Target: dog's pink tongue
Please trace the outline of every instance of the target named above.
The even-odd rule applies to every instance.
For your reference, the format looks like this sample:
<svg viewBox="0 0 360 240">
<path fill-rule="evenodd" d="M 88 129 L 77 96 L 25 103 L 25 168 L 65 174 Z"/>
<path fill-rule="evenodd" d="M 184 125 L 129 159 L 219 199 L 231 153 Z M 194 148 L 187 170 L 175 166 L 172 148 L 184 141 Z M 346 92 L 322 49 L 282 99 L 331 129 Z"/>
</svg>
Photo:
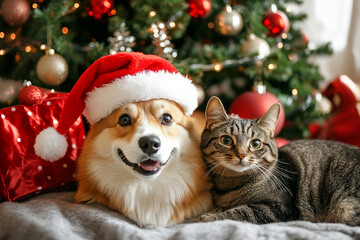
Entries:
<svg viewBox="0 0 360 240">
<path fill-rule="evenodd" d="M 140 163 L 140 167 L 147 171 L 152 171 L 156 169 L 159 165 L 159 162 L 150 160 L 148 160 Z"/>
</svg>

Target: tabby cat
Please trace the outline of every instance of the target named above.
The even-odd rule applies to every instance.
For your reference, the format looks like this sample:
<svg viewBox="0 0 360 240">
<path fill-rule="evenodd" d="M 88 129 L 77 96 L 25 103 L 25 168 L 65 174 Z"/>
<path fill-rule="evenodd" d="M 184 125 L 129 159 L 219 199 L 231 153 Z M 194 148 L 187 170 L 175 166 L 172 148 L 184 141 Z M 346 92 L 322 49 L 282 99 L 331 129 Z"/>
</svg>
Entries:
<svg viewBox="0 0 360 240">
<path fill-rule="evenodd" d="M 208 173 L 211 177 L 214 184 L 213 194 L 216 207 L 213 211 L 199 217 L 198 221 L 211 221 L 225 219 L 248 221 L 254 223 L 265 223 L 281 221 L 302 220 L 317 222 L 337 222 L 355 226 L 360 225 L 360 149 L 356 147 L 337 142 L 324 140 L 300 140 L 292 142 L 278 149 L 274 136 L 274 131 L 280 114 L 280 103 L 275 103 L 260 119 L 247 120 L 227 115 L 220 100 L 216 97 L 212 97 L 209 101 L 206 110 L 206 126 L 202 136 L 201 146 Z"/>
</svg>

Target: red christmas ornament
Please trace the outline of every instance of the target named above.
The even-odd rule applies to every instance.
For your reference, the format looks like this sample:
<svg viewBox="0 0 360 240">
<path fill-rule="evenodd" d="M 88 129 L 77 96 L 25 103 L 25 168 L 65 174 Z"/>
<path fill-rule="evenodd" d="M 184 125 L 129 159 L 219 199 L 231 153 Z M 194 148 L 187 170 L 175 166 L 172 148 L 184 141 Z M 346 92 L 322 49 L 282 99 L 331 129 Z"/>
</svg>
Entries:
<svg viewBox="0 0 360 240">
<path fill-rule="evenodd" d="M 275 37 L 285 32 L 288 32 L 289 28 L 289 22 L 288 18 L 285 13 L 275 8 L 272 8 L 272 10 L 267 12 L 264 17 L 262 23 L 263 21 L 263 25 L 269 29 L 268 35 Z"/>
<path fill-rule="evenodd" d="M 290 142 L 290 141 L 284 138 L 278 137 L 276 137 L 275 140 L 277 144 L 277 145 L 279 148 L 285 145 Z"/>
<path fill-rule="evenodd" d="M 342 75 L 329 84 L 325 89 L 323 95 L 330 99 L 333 105 L 332 116 L 326 120 L 323 126 L 316 124 L 309 125 L 309 129 L 312 135 L 312 138 L 326 139 L 338 141 L 346 143 L 360 147 L 360 121 L 359 110 L 357 106 L 360 102 L 360 89 L 349 77 Z"/>
<path fill-rule="evenodd" d="M 48 91 L 42 88 L 43 92 L 43 101 L 37 105 L 31 106 L 18 105 L 0 109 L 0 147 L 0 198 L 4 200 L 12 201 L 25 198 L 41 192 L 58 189 L 65 185 L 66 186 L 73 185 L 76 180 L 76 160 L 80 153 L 85 137 L 85 133 L 84 122 L 80 116 L 69 129 L 66 134 L 66 140 L 68 144 L 67 152 L 64 157 L 56 161 L 48 161 L 43 159 L 36 155 L 33 146 L 38 133 L 49 126 L 56 127 L 59 123 L 60 117 L 67 95 L 68 94 Z M 36 89 L 30 86 L 23 88 L 30 89 Z"/>
<path fill-rule="evenodd" d="M 212 8 L 212 5 L 211 0 L 188 0 L 188 5 L 189 5 L 188 9 L 190 16 L 192 16 L 194 18 L 204 18 L 208 16 L 211 12 Z"/>
<path fill-rule="evenodd" d="M 238 96 L 235 100 L 231 105 L 229 109 L 229 113 L 238 115 L 240 118 L 249 119 L 255 119 L 259 118 L 264 115 L 269 108 L 275 103 L 279 102 L 279 99 L 274 95 L 268 92 L 262 94 L 252 91 L 248 91 Z M 275 129 L 275 137 L 280 132 L 284 124 L 285 118 L 285 110 L 281 104 L 281 110 L 279 120 Z"/>
<path fill-rule="evenodd" d="M 42 101 L 43 95 L 42 91 L 38 87 L 31 85 L 29 86 L 24 86 L 20 91 L 18 95 L 18 99 L 21 105 L 32 106 L 38 104 L 40 104 Z"/>
<path fill-rule="evenodd" d="M 89 5 L 87 8 L 88 15 L 92 17 L 97 20 L 101 20 L 102 19 L 106 16 L 112 16 L 114 13 L 111 11 L 114 9 L 114 5 L 113 0 L 91 0 L 89 1 Z"/>
</svg>

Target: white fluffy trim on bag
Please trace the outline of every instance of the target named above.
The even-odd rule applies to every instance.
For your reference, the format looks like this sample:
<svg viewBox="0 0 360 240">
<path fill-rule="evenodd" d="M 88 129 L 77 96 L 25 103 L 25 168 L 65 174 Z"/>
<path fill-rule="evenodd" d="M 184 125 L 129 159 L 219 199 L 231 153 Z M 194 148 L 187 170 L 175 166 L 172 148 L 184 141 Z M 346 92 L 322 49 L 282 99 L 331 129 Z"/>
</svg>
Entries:
<svg viewBox="0 0 360 240">
<path fill-rule="evenodd" d="M 53 162 L 60 159 L 65 156 L 67 149 L 68 145 L 65 136 L 62 135 L 56 131 L 53 127 L 49 127 L 38 134 L 35 140 L 34 148 L 36 155 L 37 155 L 43 159 L 48 161 Z"/>
</svg>

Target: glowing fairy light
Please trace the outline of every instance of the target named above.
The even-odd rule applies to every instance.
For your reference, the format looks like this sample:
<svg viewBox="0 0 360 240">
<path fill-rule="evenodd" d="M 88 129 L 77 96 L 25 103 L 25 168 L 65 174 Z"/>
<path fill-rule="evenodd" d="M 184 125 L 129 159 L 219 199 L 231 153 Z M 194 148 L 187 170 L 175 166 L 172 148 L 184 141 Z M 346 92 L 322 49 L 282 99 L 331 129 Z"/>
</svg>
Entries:
<svg viewBox="0 0 360 240">
<path fill-rule="evenodd" d="M 217 73 L 218 72 L 222 70 L 222 65 L 220 64 L 215 64 L 214 69 Z"/>
<path fill-rule="evenodd" d="M 172 22 L 169 23 L 169 26 L 170 28 L 174 28 L 176 25 L 176 23 L 172 21 Z"/>
<path fill-rule="evenodd" d="M 65 35 L 69 33 L 69 31 L 67 27 L 63 27 L 62 29 L 62 33 Z"/>
<path fill-rule="evenodd" d="M 268 67 L 269 70 L 271 71 L 277 68 L 277 65 L 273 64 L 269 64 Z"/>
<path fill-rule="evenodd" d="M 156 16 L 156 11 L 150 11 L 149 13 L 149 17 L 152 18 Z"/>
<path fill-rule="evenodd" d="M 298 90 L 294 88 L 292 91 L 292 95 L 297 96 L 298 94 Z"/>
<path fill-rule="evenodd" d="M 32 47 L 29 45 L 27 45 L 25 48 L 25 52 L 29 53 L 30 51 L 31 53 Z"/>
</svg>

